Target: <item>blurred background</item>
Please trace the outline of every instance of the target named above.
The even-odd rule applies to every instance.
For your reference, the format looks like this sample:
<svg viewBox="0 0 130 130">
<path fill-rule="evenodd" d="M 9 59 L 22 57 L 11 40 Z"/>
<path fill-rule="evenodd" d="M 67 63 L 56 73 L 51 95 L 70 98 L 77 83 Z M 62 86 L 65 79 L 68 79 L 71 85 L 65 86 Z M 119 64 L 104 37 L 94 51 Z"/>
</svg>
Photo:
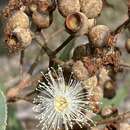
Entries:
<svg viewBox="0 0 130 130">
<path fill-rule="evenodd" d="M 4 93 L 9 87 L 13 87 L 16 83 L 17 84 L 21 77 L 20 76 L 20 56 L 19 54 L 15 55 L 11 55 L 9 54 L 4 42 L 3 31 L 3 30 L 5 22 L 6 21 L 0 20 L 0 88 Z M 7 130 L 36 130 L 39 129 L 35 127 L 37 123 L 34 119 L 32 109 L 32 104 L 24 101 L 21 101 L 14 104 L 9 104 L 8 107 L 8 121 Z M 122 23 L 127 19 L 127 0 L 107 0 L 107 4 L 104 7 L 102 13 L 97 19 L 98 24 L 103 24 L 108 26 L 113 30 L 115 29 Z M 130 110 L 130 77 L 130 71 L 128 70 L 124 70 L 123 73 L 118 73 L 117 78 L 118 89 L 116 97 L 113 102 L 117 104 L 119 108 L 120 112 L 124 112 Z M 59 55 L 61 59 L 66 60 L 70 58 L 75 47 L 81 44 L 85 44 L 87 41 L 87 37 L 83 36 L 81 37 L 76 39 L 72 41 L 72 43 L 67 46 Z M 37 45 L 33 44 L 32 46 L 28 47 L 25 51 L 24 65 L 23 67 L 24 71 L 27 71 L 29 67 L 34 60 L 36 55 L 39 51 L 40 49 Z M 127 30 L 120 34 L 120 35 L 117 46 L 121 48 L 122 54 L 122 58 L 125 62 L 130 64 L 130 55 L 126 52 L 125 47 L 124 45 L 127 39 L 130 38 L 130 34 L 129 30 Z M 64 20 L 57 10 L 54 13 L 54 21 L 52 25 L 47 29 L 44 30 L 44 31 L 47 37 L 48 36 L 53 33 L 57 30 L 63 27 L 64 23 Z M 48 40 L 48 47 L 52 49 L 54 49 L 64 41 L 68 35 L 65 31 L 62 31 L 61 33 Z M 39 72 L 40 70 L 44 70 L 47 68 L 48 64 L 48 59 L 47 55 L 44 55 L 40 63 L 37 67 L 34 73 L 34 74 Z M 6 5 L 8 1 L 6 0 L 0 0 L 0 9 L 3 9 L 5 5 Z"/>
</svg>

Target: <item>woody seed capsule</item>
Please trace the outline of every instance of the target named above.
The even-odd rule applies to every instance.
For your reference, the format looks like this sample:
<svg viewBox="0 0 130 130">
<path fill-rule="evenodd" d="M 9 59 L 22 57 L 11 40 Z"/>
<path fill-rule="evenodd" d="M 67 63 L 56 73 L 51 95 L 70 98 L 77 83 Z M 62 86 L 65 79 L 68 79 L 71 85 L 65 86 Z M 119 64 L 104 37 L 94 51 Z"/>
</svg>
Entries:
<svg viewBox="0 0 130 130">
<path fill-rule="evenodd" d="M 103 25 L 97 25 L 93 27 L 89 33 L 89 37 L 92 43 L 95 47 L 101 47 L 105 46 L 105 44 L 107 41 L 107 39 L 110 34 L 110 30 L 107 26 Z"/>
<path fill-rule="evenodd" d="M 88 33 L 88 29 L 89 27 L 88 22 L 89 24 L 88 19 L 83 13 L 79 12 L 75 12 L 71 14 L 66 17 L 66 19 L 65 23 L 67 31 L 71 33 L 72 35 L 72 33 L 76 35 L 83 35 Z"/>
<path fill-rule="evenodd" d="M 45 28 L 49 27 L 52 22 L 50 15 L 47 13 L 40 13 L 36 11 L 34 13 L 33 11 L 32 19 L 35 25 L 39 27 L 37 28 Z"/>
<path fill-rule="evenodd" d="M 30 44 L 31 44 L 32 39 L 31 32 L 29 28 L 29 19 L 27 15 L 22 11 L 16 11 L 7 21 L 4 32 L 5 34 L 5 40 L 10 52 L 18 52 L 16 51 L 21 50 L 26 47 Z"/>
<path fill-rule="evenodd" d="M 101 12 L 102 10 L 103 4 L 102 0 L 80 0 L 81 10 L 88 18 L 94 18 L 98 16 Z"/>
<path fill-rule="evenodd" d="M 31 44 L 32 40 L 32 37 L 30 29 L 27 28 L 27 29 L 17 27 L 15 30 L 14 28 L 13 35 L 15 35 L 15 36 L 20 43 L 21 43 L 24 48 Z"/>
<path fill-rule="evenodd" d="M 11 31 L 17 27 L 26 28 L 30 27 L 29 26 L 29 19 L 27 15 L 22 11 L 18 11 L 14 13 L 8 20 L 5 28 L 6 28 L 10 29 L 8 31 L 10 30 Z"/>
<path fill-rule="evenodd" d="M 80 11 L 80 4 L 79 0 L 60 0 L 56 1 L 58 2 L 58 8 L 60 13 L 65 17 L 74 12 L 76 12 Z"/>
</svg>

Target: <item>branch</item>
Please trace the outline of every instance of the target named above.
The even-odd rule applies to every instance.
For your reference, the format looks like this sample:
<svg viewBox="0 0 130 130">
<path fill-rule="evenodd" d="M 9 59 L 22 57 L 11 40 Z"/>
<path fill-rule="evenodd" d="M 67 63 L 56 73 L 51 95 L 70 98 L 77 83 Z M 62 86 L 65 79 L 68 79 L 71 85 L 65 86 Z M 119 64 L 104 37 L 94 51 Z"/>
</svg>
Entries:
<svg viewBox="0 0 130 130">
<path fill-rule="evenodd" d="M 24 58 L 24 51 L 23 49 L 20 53 L 20 68 L 21 80 L 23 77 L 23 70 Z"/>
<path fill-rule="evenodd" d="M 43 37 L 43 40 L 42 40 L 44 43 L 45 44 L 41 43 L 41 41 L 40 37 L 36 36 L 35 39 L 35 41 L 39 44 L 41 48 L 39 52 L 34 61 L 30 67 L 30 70 L 29 68 L 28 72 L 31 76 L 33 72 L 36 67 L 40 61 L 41 56 L 46 52 L 49 57 L 52 55 L 52 51 L 47 47 L 47 43 L 45 37 Z M 44 36 L 43 34 L 43 30 L 41 33 L 42 33 L 42 36 Z"/>
<path fill-rule="evenodd" d="M 127 19 L 127 20 L 118 27 L 117 28 L 114 32 L 111 33 L 114 35 L 115 35 L 121 32 L 123 28 L 124 29 L 127 28 L 130 22 L 130 18 Z"/>
<path fill-rule="evenodd" d="M 23 101 L 26 97 L 25 95 L 23 98 L 22 94 L 23 90 L 29 87 L 30 86 L 37 86 L 38 82 L 38 80 L 41 80 L 42 78 L 41 74 L 39 74 L 35 76 L 32 77 L 31 75 L 27 74 L 25 74 L 24 77 L 15 87 L 11 88 L 8 89 L 6 95 L 7 98 L 7 102 L 15 102 L 17 98 L 18 99 L 23 99 Z M 35 88 L 34 89 L 35 91 Z"/>
<path fill-rule="evenodd" d="M 24 90 L 30 86 L 37 86 L 38 84 L 38 80 L 42 80 L 40 79 L 44 80 L 42 79 L 42 75 L 40 74 L 33 76 L 27 73 L 28 74 L 25 74 L 23 79 L 14 87 L 9 89 L 6 94 L 7 100 L 8 103 L 12 103 L 16 102 L 20 100 L 25 100 L 30 102 L 31 100 L 32 102 L 31 97 L 35 95 L 33 94 L 36 94 L 35 88 L 32 90 L 34 90 L 32 94 L 32 92 L 28 94 L 23 96 L 22 93 L 23 95 L 23 90 Z M 73 61 L 64 62 L 58 59 L 55 58 L 53 59 L 54 63 L 59 64 L 64 68 L 70 68 L 70 67 L 73 63 Z"/>
<path fill-rule="evenodd" d="M 74 36 L 72 35 L 71 35 L 58 47 L 52 54 L 52 56 L 54 56 L 60 51 L 72 40 L 73 40 Z"/>
<path fill-rule="evenodd" d="M 43 47 L 39 52 L 37 56 L 34 61 L 30 67 L 28 71 L 28 72 L 31 76 L 33 72 L 40 61 L 41 56 L 44 54 Z"/>
<path fill-rule="evenodd" d="M 52 54 L 52 50 L 47 47 L 47 43 L 46 43 L 46 40 L 44 39 L 44 42 L 42 44 L 40 40 L 39 37 L 36 36 L 35 38 L 35 40 L 41 46 L 41 49 L 43 49 L 47 53 L 48 56 L 51 57 Z M 44 44 L 43 44 L 44 43 Z"/>
<path fill-rule="evenodd" d="M 130 64 L 124 63 L 120 63 L 120 67 L 124 69 L 128 69 L 129 71 L 130 67 Z"/>
<path fill-rule="evenodd" d="M 95 124 L 97 125 L 102 125 L 114 122 L 121 122 L 125 120 L 130 118 L 130 111 L 129 111 L 125 113 L 123 113 L 115 117 L 113 117 L 99 121 Z"/>
</svg>

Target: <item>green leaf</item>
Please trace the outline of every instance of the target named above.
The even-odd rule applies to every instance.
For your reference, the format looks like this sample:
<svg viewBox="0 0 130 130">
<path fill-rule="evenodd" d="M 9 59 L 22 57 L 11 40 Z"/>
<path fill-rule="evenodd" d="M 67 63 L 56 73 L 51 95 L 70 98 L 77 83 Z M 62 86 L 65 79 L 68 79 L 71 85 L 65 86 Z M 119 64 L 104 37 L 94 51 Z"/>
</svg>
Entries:
<svg viewBox="0 0 130 130">
<path fill-rule="evenodd" d="M 8 112 L 8 121 L 7 130 L 23 130 L 23 128 L 22 128 L 20 120 L 16 117 L 16 106 L 13 105 L 15 104 L 11 105 L 13 104 L 9 104 L 8 109 L 9 107 Z"/>
<path fill-rule="evenodd" d="M 106 106 L 109 106 L 110 105 L 114 107 L 118 107 L 125 99 L 128 95 L 128 87 L 123 87 L 119 89 L 118 90 L 115 97 L 114 98 L 110 100 L 105 98 L 103 98 L 101 102 L 102 102 L 101 107 L 102 108 Z"/>
<path fill-rule="evenodd" d="M 0 89 L 0 130 L 5 130 L 6 129 L 7 121 L 7 108 L 6 99 L 2 91 Z"/>
</svg>

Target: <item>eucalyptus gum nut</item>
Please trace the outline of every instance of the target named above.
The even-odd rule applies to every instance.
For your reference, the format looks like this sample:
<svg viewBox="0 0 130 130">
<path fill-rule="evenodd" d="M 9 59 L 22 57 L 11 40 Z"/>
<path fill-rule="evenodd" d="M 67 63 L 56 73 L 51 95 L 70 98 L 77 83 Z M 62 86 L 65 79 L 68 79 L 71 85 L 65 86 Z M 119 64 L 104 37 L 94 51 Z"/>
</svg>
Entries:
<svg viewBox="0 0 130 130">
<path fill-rule="evenodd" d="M 99 86 L 95 86 L 97 87 L 93 88 L 92 92 L 93 90 L 92 94 L 93 92 L 93 96 L 92 96 L 94 101 L 99 102 L 103 97 L 103 91 L 101 87 Z"/>
<path fill-rule="evenodd" d="M 37 1 L 38 5 L 37 3 L 38 7 L 38 11 L 41 12 L 48 12 L 48 7 L 49 9 L 50 4 L 48 0 L 41 0 Z"/>
<path fill-rule="evenodd" d="M 58 7 L 59 11 L 62 15 L 63 16 L 65 17 L 74 12 L 79 12 L 80 10 L 80 4 L 79 0 L 57 0 L 58 4 Z"/>
<path fill-rule="evenodd" d="M 88 33 L 89 27 L 88 22 L 89 24 L 88 19 L 83 13 L 79 12 L 75 12 L 71 14 L 66 17 L 65 24 L 67 31 L 72 34 L 73 33 L 75 35 L 83 35 Z"/>
<path fill-rule="evenodd" d="M 15 53 L 19 51 L 19 50 L 23 50 L 23 48 L 21 44 L 17 42 L 16 43 L 16 39 L 11 38 L 7 40 L 6 39 L 6 43 L 10 53 Z"/>
<path fill-rule="evenodd" d="M 27 29 L 16 27 L 18 28 L 14 29 L 13 33 L 17 39 L 18 42 L 22 44 L 21 45 L 22 47 L 26 47 L 31 44 L 32 40 L 32 35 L 30 29 L 27 28 Z"/>
<path fill-rule="evenodd" d="M 80 0 L 81 9 L 81 13 L 82 12 L 89 18 L 94 18 L 98 16 L 101 12 L 102 10 L 103 4 L 102 0 Z"/>
<path fill-rule="evenodd" d="M 8 48 L 11 53 L 15 53 L 19 51 L 24 49 L 31 44 L 32 40 L 32 34 L 29 28 L 20 28 L 18 27 L 12 31 L 11 37 L 10 37 L 6 39 L 6 43 Z"/>
<path fill-rule="evenodd" d="M 10 39 L 8 40 L 7 41 L 7 45 L 11 48 L 14 46 L 18 45 L 17 44 L 15 40 L 16 39 Z"/>
<path fill-rule="evenodd" d="M 37 12 L 33 12 L 32 17 L 33 23 L 39 28 L 45 28 L 49 27 L 51 23 L 51 19 L 49 13 L 40 13 L 36 11 Z"/>
<path fill-rule="evenodd" d="M 92 43 L 95 47 L 102 47 L 106 45 L 107 39 L 110 34 L 110 30 L 107 26 L 103 25 L 97 25 L 93 27 L 89 32 L 89 37 Z"/>
<path fill-rule="evenodd" d="M 29 28 L 30 24 L 28 16 L 26 15 L 27 14 L 22 11 L 16 11 L 7 21 L 4 29 L 5 39 L 6 41 L 11 35 L 13 30 L 18 27 L 23 28 Z"/>
<path fill-rule="evenodd" d="M 14 52 L 12 53 L 18 52 L 18 51 L 23 49 L 30 44 L 31 44 L 32 39 L 31 32 L 29 28 L 30 24 L 28 16 L 24 12 L 20 10 L 21 11 L 16 11 L 7 21 L 4 31 L 5 35 L 5 42 L 10 52 Z"/>
<path fill-rule="evenodd" d="M 85 87 L 88 91 L 88 89 L 91 90 L 89 89 L 94 89 L 96 86 L 97 88 L 98 80 L 96 76 L 96 75 L 93 76 L 83 81 L 84 88 Z"/>
<path fill-rule="evenodd" d="M 116 84 L 111 80 L 109 80 L 105 82 L 103 86 L 104 96 L 105 98 L 112 99 L 116 94 Z"/>
<path fill-rule="evenodd" d="M 125 47 L 128 53 L 130 53 L 130 39 L 128 39 L 125 44 Z"/>
<path fill-rule="evenodd" d="M 35 4 L 30 4 L 29 7 L 30 11 L 34 12 L 37 11 L 37 5 Z"/>
<path fill-rule="evenodd" d="M 37 10 L 38 12 L 43 13 L 51 12 L 55 10 L 56 8 L 56 1 L 54 0 L 36 0 L 32 1 L 32 2 L 29 6 L 29 7 L 32 12 Z"/>
<path fill-rule="evenodd" d="M 7 26 L 9 26 L 11 30 L 15 29 L 16 27 L 27 28 L 28 28 L 30 24 L 28 16 L 26 15 L 27 14 L 22 11 L 16 11 L 8 20 L 7 22 Z"/>
<path fill-rule="evenodd" d="M 88 78 L 88 72 L 84 65 L 82 61 L 79 60 L 77 61 L 73 64 L 72 70 L 75 76 L 76 76 L 78 80 L 82 81 Z"/>
<path fill-rule="evenodd" d="M 83 45 L 77 46 L 74 50 L 73 55 L 72 59 L 73 57 L 73 60 L 77 61 L 75 60 L 81 60 L 83 57 L 88 56 L 93 52 L 91 52 L 91 48 L 90 44 L 85 44 L 87 45 Z"/>
<path fill-rule="evenodd" d="M 80 60 L 82 57 L 86 56 L 87 53 L 86 50 L 87 52 L 86 45 L 82 45 L 77 47 L 74 49 L 73 56 L 73 58 L 76 62 L 76 60 Z"/>
</svg>

